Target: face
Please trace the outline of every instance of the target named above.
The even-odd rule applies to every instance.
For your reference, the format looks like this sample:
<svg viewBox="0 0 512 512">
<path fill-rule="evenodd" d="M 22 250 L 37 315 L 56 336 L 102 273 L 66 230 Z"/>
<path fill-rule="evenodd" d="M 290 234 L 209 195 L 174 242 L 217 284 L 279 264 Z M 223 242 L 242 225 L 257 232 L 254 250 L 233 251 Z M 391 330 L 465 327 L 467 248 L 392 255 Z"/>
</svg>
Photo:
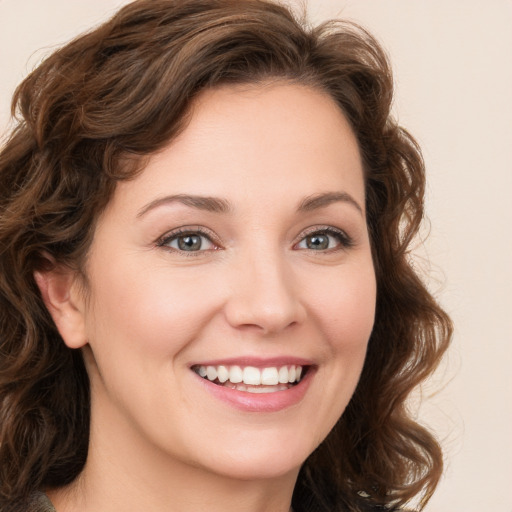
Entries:
<svg viewBox="0 0 512 512">
<path fill-rule="evenodd" d="M 237 478 L 263 478 L 294 472 L 330 431 L 346 407 L 359 379 L 374 318 L 375 280 L 365 216 L 365 193 L 362 167 L 356 139 L 339 109 L 328 96 L 301 85 L 274 85 L 225 87 L 203 93 L 195 103 L 189 127 L 165 149 L 151 157 L 146 168 L 136 179 L 120 183 L 109 206 L 99 220 L 86 267 L 89 296 L 77 305 L 83 318 L 83 343 L 92 392 L 92 439 L 102 444 L 154 455 L 165 461 Z"/>
</svg>

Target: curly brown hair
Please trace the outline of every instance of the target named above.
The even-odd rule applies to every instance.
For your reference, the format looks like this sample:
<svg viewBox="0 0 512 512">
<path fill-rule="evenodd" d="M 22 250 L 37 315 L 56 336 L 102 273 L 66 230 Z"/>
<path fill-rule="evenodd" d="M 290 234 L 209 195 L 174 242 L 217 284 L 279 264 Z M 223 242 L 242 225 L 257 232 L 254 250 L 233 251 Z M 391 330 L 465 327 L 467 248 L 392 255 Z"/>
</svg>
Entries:
<svg viewBox="0 0 512 512">
<path fill-rule="evenodd" d="M 283 6 L 267 0 L 138 0 L 122 8 L 111 20 L 53 53 L 17 88 L 12 107 L 19 120 L 0 154 L 0 507 L 4 512 L 14 510 L 12 504 L 38 489 L 62 486 L 75 480 L 86 462 L 89 430 L 89 384 L 81 353 L 66 347 L 44 305 L 33 276 L 49 259 L 82 270 L 98 217 L 108 203 L 118 180 L 130 179 L 143 168 L 146 157 L 168 144 L 186 125 L 191 102 L 202 91 L 222 84 L 256 83 L 273 78 L 303 84 L 328 92 L 343 111 L 358 139 L 365 169 L 367 217 L 377 281 L 377 305 L 375 322 L 362 375 L 353 398 L 329 436 L 304 463 L 294 490 L 294 511 L 360 511 L 379 506 L 389 509 L 403 506 L 416 496 L 422 509 L 436 487 L 442 471 L 442 452 L 434 437 L 412 419 L 406 405 L 409 393 L 434 371 L 448 345 L 452 328 L 449 320 L 410 265 L 409 246 L 422 221 L 425 180 L 423 159 L 415 140 L 390 117 L 393 84 L 387 57 L 374 38 L 359 26 L 336 20 L 311 28 Z"/>
</svg>

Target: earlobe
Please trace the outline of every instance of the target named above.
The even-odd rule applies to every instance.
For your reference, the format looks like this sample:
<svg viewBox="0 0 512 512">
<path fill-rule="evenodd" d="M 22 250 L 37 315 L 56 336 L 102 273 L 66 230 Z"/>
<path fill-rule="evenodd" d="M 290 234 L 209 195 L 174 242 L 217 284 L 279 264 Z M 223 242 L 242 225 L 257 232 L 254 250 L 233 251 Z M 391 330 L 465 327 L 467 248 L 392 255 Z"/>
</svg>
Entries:
<svg viewBox="0 0 512 512">
<path fill-rule="evenodd" d="M 51 268 L 34 271 L 34 278 L 46 306 L 58 330 L 67 346 L 74 349 L 83 347 L 87 342 L 85 331 L 84 312 L 83 301 L 79 296 L 76 283 L 77 277 L 76 273 L 70 269 L 54 263 L 51 258 L 46 258 L 51 264 Z"/>
</svg>

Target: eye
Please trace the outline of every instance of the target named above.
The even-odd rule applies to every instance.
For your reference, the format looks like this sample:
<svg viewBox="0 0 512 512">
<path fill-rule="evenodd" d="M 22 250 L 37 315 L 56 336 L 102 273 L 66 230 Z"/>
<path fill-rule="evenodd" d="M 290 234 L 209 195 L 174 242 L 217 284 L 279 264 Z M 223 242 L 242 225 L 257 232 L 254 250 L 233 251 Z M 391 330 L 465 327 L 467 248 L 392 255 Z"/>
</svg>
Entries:
<svg viewBox="0 0 512 512">
<path fill-rule="evenodd" d="M 316 251 L 327 251 L 343 247 L 346 248 L 352 246 L 352 240 L 342 231 L 331 227 L 328 228 L 312 231 L 302 238 L 298 244 L 296 244 L 295 248 L 300 249 L 306 249 Z"/>
<path fill-rule="evenodd" d="M 181 231 L 166 234 L 157 244 L 158 246 L 173 249 L 171 250 L 182 252 L 198 252 L 217 249 L 217 247 L 208 235 L 199 230 L 190 230 L 182 231 Z"/>
</svg>

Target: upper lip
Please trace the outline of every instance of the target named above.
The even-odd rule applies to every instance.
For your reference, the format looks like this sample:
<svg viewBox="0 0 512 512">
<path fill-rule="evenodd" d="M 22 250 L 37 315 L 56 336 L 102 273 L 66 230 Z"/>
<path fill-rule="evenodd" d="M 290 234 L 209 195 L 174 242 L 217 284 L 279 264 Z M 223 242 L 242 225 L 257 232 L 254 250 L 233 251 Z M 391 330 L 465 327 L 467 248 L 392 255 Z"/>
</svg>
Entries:
<svg viewBox="0 0 512 512">
<path fill-rule="evenodd" d="M 251 356 L 242 356 L 240 357 L 235 357 L 198 361 L 190 364 L 190 367 L 199 366 L 217 366 L 221 365 L 228 366 L 249 366 L 259 368 L 283 366 L 287 365 L 306 366 L 310 366 L 314 364 L 311 360 L 294 356 L 279 356 L 267 358 Z"/>
</svg>

